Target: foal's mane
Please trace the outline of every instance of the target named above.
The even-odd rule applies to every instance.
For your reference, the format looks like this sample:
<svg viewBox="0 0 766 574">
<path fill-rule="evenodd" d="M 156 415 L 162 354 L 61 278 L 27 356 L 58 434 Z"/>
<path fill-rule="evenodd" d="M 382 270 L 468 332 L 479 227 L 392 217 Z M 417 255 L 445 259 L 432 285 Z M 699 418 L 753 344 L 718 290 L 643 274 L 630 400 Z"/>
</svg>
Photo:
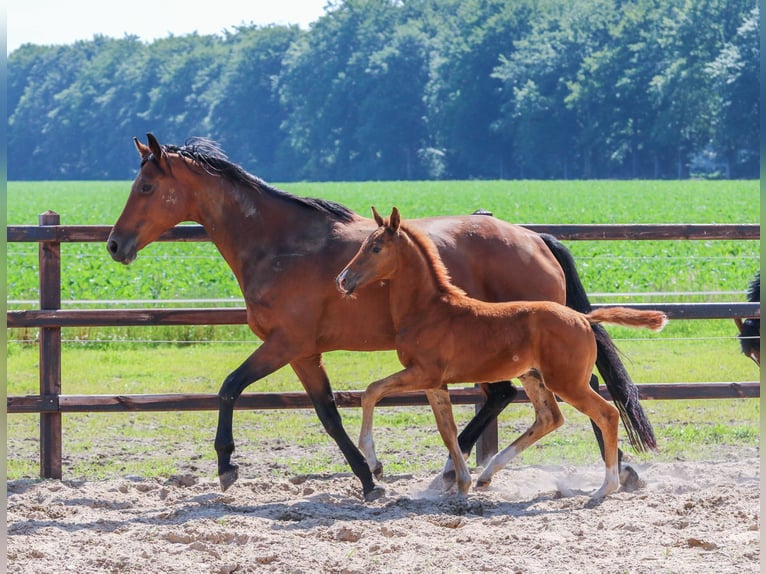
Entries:
<svg viewBox="0 0 766 574">
<path fill-rule="evenodd" d="M 439 293 L 453 297 L 462 298 L 468 297 L 465 291 L 453 284 L 448 270 L 439 254 L 435 244 L 425 233 L 419 230 L 402 223 L 398 229 L 406 234 L 425 261 L 426 266 L 433 278 Z"/>
<path fill-rule="evenodd" d="M 270 185 L 263 180 L 249 173 L 239 165 L 232 162 L 222 150 L 218 143 L 210 139 L 201 137 L 195 137 L 187 139 L 183 146 L 167 145 L 161 146 L 166 153 L 173 153 L 191 160 L 209 174 L 218 175 L 230 181 L 247 186 L 258 192 L 277 197 L 308 207 L 334 217 L 340 221 L 347 222 L 353 220 L 353 212 L 348 208 L 338 203 L 327 200 L 307 197 L 300 197 L 278 189 Z"/>
</svg>

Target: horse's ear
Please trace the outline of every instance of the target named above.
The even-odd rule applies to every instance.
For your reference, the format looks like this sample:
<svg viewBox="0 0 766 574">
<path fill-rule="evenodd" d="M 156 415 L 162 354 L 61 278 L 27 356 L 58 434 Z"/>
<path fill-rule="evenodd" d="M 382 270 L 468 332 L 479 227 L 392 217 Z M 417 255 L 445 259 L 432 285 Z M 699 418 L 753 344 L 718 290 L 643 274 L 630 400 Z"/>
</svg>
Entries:
<svg viewBox="0 0 766 574">
<path fill-rule="evenodd" d="M 137 137 L 134 137 L 133 140 L 142 160 L 144 160 L 152 153 L 150 148 L 139 141 Z"/>
<path fill-rule="evenodd" d="M 379 227 L 383 226 L 384 222 L 383 219 L 377 211 L 375 207 L 371 206 L 373 217 L 376 223 Z"/>
<path fill-rule="evenodd" d="M 399 229 L 401 221 L 400 213 L 396 207 L 393 207 L 391 215 L 389 219 L 389 226 L 393 231 L 397 231 Z"/>
<path fill-rule="evenodd" d="M 159 143 L 155 136 L 151 133 L 147 133 L 147 138 L 151 152 L 155 157 L 159 161 L 163 156 L 162 148 Z"/>
</svg>

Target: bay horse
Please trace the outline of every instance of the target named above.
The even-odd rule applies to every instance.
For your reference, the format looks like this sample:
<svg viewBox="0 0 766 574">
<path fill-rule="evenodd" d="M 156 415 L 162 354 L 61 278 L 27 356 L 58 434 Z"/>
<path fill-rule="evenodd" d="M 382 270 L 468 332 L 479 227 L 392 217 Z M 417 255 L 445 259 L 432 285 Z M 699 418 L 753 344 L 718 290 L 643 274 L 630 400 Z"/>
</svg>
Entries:
<svg viewBox="0 0 766 574">
<path fill-rule="evenodd" d="M 225 379 L 219 391 L 219 415 L 214 444 L 221 487 L 224 491 L 238 479 L 238 469 L 231 459 L 235 447 L 232 426 L 235 401 L 250 384 L 289 364 L 305 389 L 326 431 L 335 440 L 355 475 L 360 479 L 366 500 L 382 494 L 363 456 L 344 430 L 321 354 L 334 350 L 393 350 L 395 338 L 387 285 L 376 285 L 359 292 L 355 301 L 343 301 L 337 295 L 334 278 L 377 224 L 335 202 L 296 196 L 273 187 L 231 162 L 215 143 L 204 138 L 189 139 L 183 146 L 161 145 L 155 136 L 147 133 L 147 145 L 134 138 L 141 164 L 125 205 L 108 238 L 106 247 L 113 260 L 129 265 L 140 250 L 177 224 L 188 220 L 201 224 L 235 275 L 245 299 L 248 326 L 263 343 Z M 456 284 L 474 297 L 488 301 L 521 300 L 552 300 L 586 312 L 591 307 L 569 251 L 552 236 L 539 234 L 484 214 L 416 219 L 409 224 L 423 231 L 434 241 Z M 640 451 L 657 447 L 652 427 L 638 401 L 637 391 L 605 330 L 593 326 L 598 342 L 598 368 L 620 412 L 634 448 Z M 463 454 L 467 456 L 485 427 L 512 401 L 517 391 L 509 380 L 498 384 L 481 386 L 486 402 L 458 437 Z M 638 479 L 636 472 L 626 464 L 622 469 L 626 481 Z M 594 426 L 595 437 L 603 451 L 601 432 Z M 449 479 L 451 460 L 444 469 Z"/>
<path fill-rule="evenodd" d="M 479 487 L 487 487 L 495 473 L 526 448 L 563 424 L 563 417 L 556 401 L 557 396 L 588 416 L 603 432 L 605 476 L 602 486 L 591 495 L 594 500 L 602 498 L 619 488 L 618 449 L 619 411 L 590 387 L 589 381 L 596 363 L 597 347 L 591 324 L 607 323 L 661 330 L 667 322 L 666 314 L 658 311 L 642 311 L 622 307 L 604 308 L 584 314 L 556 302 L 540 301 L 486 302 L 470 297 L 451 282 L 449 274 L 432 241 L 420 230 L 402 222 L 397 207 L 385 221 L 373 207 L 373 216 L 379 227 L 364 242 L 357 253 L 335 279 L 339 291 L 348 298 L 365 286 L 383 281 L 389 284 L 390 310 L 396 332 L 396 351 L 404 369 L 369 385 L 362 396 L 363 415 L 359 445 L 372 469 L 378 465 L 372 434 L 373 410 L 379 399 L 394 393 L 422 390 L 426 392 L 441 435 L 456 467 L 458 492 L 465 495 L 471 485 L 471 476 L 461 452 L 447 386 L 451 383 L 486 383 L 519 377 L 535 410 L 535 421 L 529 429 L 508 447 L 492 458 L 477 481 Z"/>
<path fill-rule="evenodd" d="M 739 331 L 739 340 L 742 353 L 749 357 L 760 367 L 760 311 L 756 317 L 746 318 L 744 321 L 738 318 L 734 319 Z M 746 295 L 748 302 L 760 302 L 760 274 L 759 270 L 749 284 Z"/>
</svg>

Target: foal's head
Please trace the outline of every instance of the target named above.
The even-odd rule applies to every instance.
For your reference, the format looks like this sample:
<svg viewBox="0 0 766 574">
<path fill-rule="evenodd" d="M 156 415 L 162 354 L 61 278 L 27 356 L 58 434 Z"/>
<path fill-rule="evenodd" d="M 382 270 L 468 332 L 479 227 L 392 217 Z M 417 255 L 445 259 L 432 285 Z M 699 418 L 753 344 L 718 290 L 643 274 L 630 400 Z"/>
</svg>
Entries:
<svg viewBox="0 0 766 574">
<path fill-rule="evenodd" d="M 390 279 L 397 270 L 397 245 L 401 221 L 398 209 L 394 207 L 390 217 L 386 219 L 380 216 L 376 209 L 372 207 L 373 217 L 379 227 L 364 241 L 356 255 L 336 278 L 336 286 L 343 295 L 351 295 L 358 289 L 374 282 Z"/>
</svg>

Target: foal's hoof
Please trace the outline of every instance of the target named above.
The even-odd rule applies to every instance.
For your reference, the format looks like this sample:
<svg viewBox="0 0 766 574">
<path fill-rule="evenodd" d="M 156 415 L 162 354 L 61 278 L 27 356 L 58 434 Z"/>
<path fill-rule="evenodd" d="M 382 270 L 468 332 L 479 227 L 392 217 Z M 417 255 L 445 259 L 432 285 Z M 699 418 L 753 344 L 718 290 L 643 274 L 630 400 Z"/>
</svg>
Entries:
<svg viewBox="0 0 766 574">
<path fill-rule="evenodd" d="M 631 492 L 637 490 L 645 485 L 644 481 L 639 476 L 637 472 L 629 465 L 624 465 L 620 472 L 620 482 L 624 491 Z"/>
<path fill-rule="evenodd" d="M 219 474 L 219 479 L 222 491 L 224 492 L 237 481 L 238 477 L 238 465 L 230 465 L 228 469 L 222 473 Z"/>
<path fill-rule="evenodd" d="M 364 493 L 364 498 L 365 502 L 372 502 L 382 497 L 385 493 L 385 489 L 379 486 L 375 486 L 370 490 Z"/>
<path fill-rule="evenodd" d="M 382 463 L 378 461 L 378 462 L 374 469 L 370 470 L 375 477 L 376 478 L 380 479 L 380 478 L 383 474 L 383 467 Z"/>
<path fill-rule="evenodd" d="M 456 471 L 453 469 L 443 472 L 442 477 L 442 488 L 445 492 L 449 490 L 455 485 L 457 480 Z"/>
<path fill-rule="evenodd" d="M 476 482 L 474 489 L 477 490 L 483 490 L 487 489 L 490 485 L 491 483 L 491 479 L 483 479 L 480 477 Z"/>
</svg>

